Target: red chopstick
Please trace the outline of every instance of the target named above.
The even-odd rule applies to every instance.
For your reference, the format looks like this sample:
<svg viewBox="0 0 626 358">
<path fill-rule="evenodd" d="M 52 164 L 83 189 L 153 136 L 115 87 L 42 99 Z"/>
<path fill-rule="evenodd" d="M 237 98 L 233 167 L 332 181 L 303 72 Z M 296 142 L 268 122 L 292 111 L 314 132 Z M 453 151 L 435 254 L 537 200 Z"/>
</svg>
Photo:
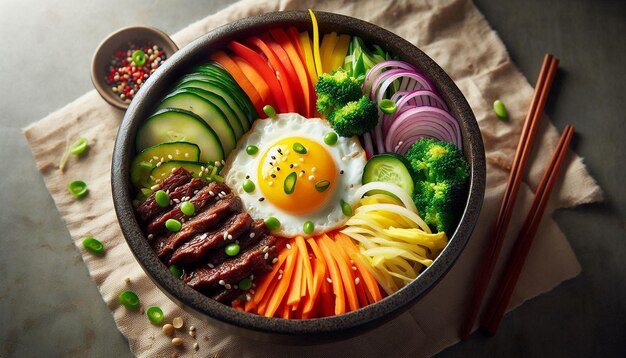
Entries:
<svg viewBox="0 0 626 358">
<path fill-rule="evenodd" d="M 476 280 L 467 318 L 461 328 L 460 338 L 465 341 L 470 335 L 481 307 L 484 296 L 500 252 L 522 178 L 525 166 L 531 151 L 533 142 L 556 71 L 559 60 L 549 53 L 545 55 L 535 89 L 522 131 L 516 152 L 498 217 L 495 224 L 494 235 L 489 243 Z"/>
<path fill-rule="evenodd" d="M 567 125 L 564 130 L 543 176 L 537 188 L 531 208 L 515 243 L 508 261 L 502 278 L 497 286 L 493 301 L 483 319 L 482 325 L 490 334 L 495 334 L 508 305 L 512 294 L 520 275 L 542 218 L 553 187 L 566 154 L 574 131 L 574 126 Z"/>
</svg>

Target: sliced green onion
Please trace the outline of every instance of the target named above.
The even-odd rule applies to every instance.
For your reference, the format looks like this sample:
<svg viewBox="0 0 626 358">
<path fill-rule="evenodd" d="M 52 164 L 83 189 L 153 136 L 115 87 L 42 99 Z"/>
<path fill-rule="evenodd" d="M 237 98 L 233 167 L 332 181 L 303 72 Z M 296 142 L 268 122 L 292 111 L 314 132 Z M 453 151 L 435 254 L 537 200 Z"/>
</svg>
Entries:
<svg viewBox="0 0 626 358">
<path fill-rule="evenodd" d="M 252 280 L 249 278 L 245 278 L 238 282 L 238 288 L 242 290 L 247 290 L 251 288 L 252 286 Z"/>
<path fill-rule="evenodd" d="M 215 174 L 212 178 L 212 180 L 217 182 L 222 183 L 224 182 L 224 178 L 222 176 Z"/>
<path fill-rule="evenodd" d="M 338 137 L 338 135 L 334 132 L 330 132 L 326 134 L 323 139 L 326 145 L 333 145 L 337 143 Z"/>
<path fill-rule="evenodd" d="M 248 193 L 250 193 L 254 191 L 255 189 L 255 184 L 251 180 L 247 179 L 242 185 L 243 190 Z"/>
<path fill-rule="evenodd" d="M 144 65 L 146 61 L 146 57 L 144 52 L 141 50 L 137 50 L 133 52 L 132 57 L 132 61 L 136 66 L 140 67 Z"/>
<path fill-rule="evenodd" d="M 280 221 L 276 218 L 272 216 L 265 218 L 265 221 L 264 221 L 269 230 L 273 230 L 278 229 L 281 225 Z"/>
<path fill-rule="evenodd" d="M 168 194 L 164 191 L 162 190 L 158 190 L 155 194 L 155 200 L 157 204 L 161 207 L 167 207 L 170 203 L 170 198 Z"/>
<path fill-rule="evenodd" d="M 182 278 L 183 276 L 183 272 L 178 266 L 174 265 L 170 265 L 168 268 L 168 269 L 174 276 L 178 278 Z"/>
<path fill-rule="evenodd" d="M 296 172 L 292 172 L 285 178 L 284 183 L 284 192 L 289 195 L 293 193 L 294 192 L 297 179 L 297 175 Z"/>
<path fill-rule="evenodd" d="M 253 155 L 257 153 L 259 149 L 257 146 L 252 145 L 248 145 L 246 148 L 246 153 L 249 155 Z"/>
<path fill-rule="evenodd" d="M 164 317 L 164 316 L 163 312 L 161 308 L 157 306 L 151 306 L 146 310 L 146 314 L 151 322 L 154 324 L 159 324 L 163 321 Z"/>
<path fill-rule="evenodd" d="M 194 214 L 195 212 L 195 207 L 192 202 L 186 201 L 180 205 L 180 209 L 183 214 L 187 216 L 190 216 Z"/>
<path fill-rule="evenodd" d="M 274 117 L 276 114 L 276 112 L 274 108 L 270 105 L 265 105 L 263 108 L 263 112 L 269 117 Z"/>
<path fill-rule="evenodd" d="M 397 110 L 397 106 L 395 102 L 389 99 L 383 99 L 383 100 L 379 102 L 379 107 L 383 113 L 388 114 L 392 114 L 396 112 Z"/>
<path fill-rule="evenodd" d="M 82 241 L 82 245 L 88 250 L 94 253 L 99 254 L 103 252 L 103 244 L 98 240 L 93 237 L 87 237 Z"/>
<path fill-rule="evenodd" d="M 68 189 L 71 194 L 75 197 L 77 198 L 81 198 L 85 197 L 88 193 L 88 188 L 86 183 L 82 181 L 78 180 L 74 181 L 73 181 L 68 184 Z"/>
<path fill-rule="evenodd" d="M 135 309 L 139 307 L 140 306 L 140 302 L 139 298 L 135 292 L 128 290 L 121 292 L 118 297 L 120 304 L 121 304 L 130 309 Z"/>
<path fill-rule="evenodd" d="M 292 149 L 296 152 L 300 154 L 306 154 L 307 152 L 307 150 L 301 143 L 297 142 L 292 145 Z"/>
<path fill-rule="evenodd" d="M 314 223 L 311 221 L 306 221 L 303 225 L 303 230 L 305 234 L 309 234 L 313 233 L 314 229 Z"/>
<path fill-rule="evenodd" d="M 225 248 L 225 252 L 227 255 L 232 257 L 237 255 L 240 251 L 240 245 L 236 243 L 230 243 L 232 244 L 228 244 Z"/>
<path fill-rule="evenodd" d="M 182 226 L 181 222 L 175 219 L 168 219 L 165 224 L 166 227 L 169 231 L 174 232 L 179 232 L 182 227 Z"/>
<path fill-rule="evenodd" d="M 88 142 L 86 138 L 80 137 L 82 138 L 77 139 L 70 147 L 70 153 L 76 155 L 82 155 L 87 150 L 88 146 Z"/>
<path fill-rule="evenodd" d="M 342 199 L 340 201 L 342 212 L 345 216 L 351 216 L 352 214 L 352 207 Z"/>
<path fill-rule="evenodd" d="M 318 192 L 323 192 L 328 189 L 330 185 L 330 181 L 328 180 L 319 180 L 319 181 L 315 183 L 315 187 Z"/>
<path fill-rule="evenodd" d="M 507 120 L 508 118 L 508 112 L 504 104 L 501 100 L 497 99 L 499 100 L 494 101 L 493 105 L 493 109 L 497 117 L 502 120 Z"/>
</svg>

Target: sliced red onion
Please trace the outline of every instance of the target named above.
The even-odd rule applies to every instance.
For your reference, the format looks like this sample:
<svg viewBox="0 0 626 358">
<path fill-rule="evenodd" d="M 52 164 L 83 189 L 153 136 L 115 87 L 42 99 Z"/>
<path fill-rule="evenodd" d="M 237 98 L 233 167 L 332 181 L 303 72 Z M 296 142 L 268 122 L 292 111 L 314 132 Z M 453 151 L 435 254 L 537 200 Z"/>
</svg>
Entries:
<svg viewBox="0 0 626 358">
<path fill-rule="evenodd" d="M 406 78 L 411 78 L 401 90 L 406 90 L 410 91 L 420 89 L 426 89 L 431 90 L 434 88 L 428 79 L 424 76 L 418 73 L 404 70 L 391 70 L 393 71 L 388 71 L 383 75 L 379 76 L 377 80 L 383 77 L 384 81 L 379 85 L 377 85 L 376 81 L 370 92 L 370 98 L 375 98 L 379 102 L 383 99 L 388 87 L 397 79 L 405 77 Z"/>
<path fill-rule="evenodd" d="M 460 128 L 455 118 L 445 111 L 435 107 L 424 106 L 413 107 L 399 114 L 393 121 L 387 133 L 385 140 L 385 147 L 387 151 L 396 151 L 399 142 L 404 142 L 414 135 L 435 137 L 439 140 L 450 142 L 462 149 L 462 145 L 460 133 Z"/>
<path fill-rule="evenodd" d="M 374 154 L 374 152 L 372 140 L 370 133 L 369 132 L 363 134 L 363 146 L 366 153 L 366 158 L 369 160 Z"/>
<path fill-rule="evenodd" d="M 395 60 L 387 60 L 379 63 L 374 66 L 367 72 L 365 80 L 363 84 L 364 93 L 368 93 L 371 88 L 375 78 L 377 77 L 387 69 L 396 69 L 396 68 L 418 72 L 416 68 L 407 62 Z"/>
</svg>

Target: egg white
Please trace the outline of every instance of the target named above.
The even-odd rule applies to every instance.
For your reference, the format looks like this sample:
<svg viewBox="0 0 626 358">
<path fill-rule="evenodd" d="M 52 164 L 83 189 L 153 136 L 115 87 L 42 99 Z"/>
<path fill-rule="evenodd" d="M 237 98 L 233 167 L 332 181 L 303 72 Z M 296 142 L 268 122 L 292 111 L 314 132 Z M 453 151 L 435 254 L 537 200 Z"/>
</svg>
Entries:
<svg viewBox="0 0 626 358">
<path fill-rule="evenodd" d="M 281 223 L 280 228 L 272 232 L 278 235 L 286 237 L 317 235 L 342 226 L 348 218 L 343 214 L 340 203 L 342 199 L 351 206 L 355 205 L 359 198 L 355 194 L 361 183 L 363 169 L 366 163 L 365 153 L 356 137 L 349 138 L 339 137 L 335 145 L 326 145 L 323 140 L 324 136 L 334 130 L 326 120 L 315 118 L 308 119 L 295 113 L 278 114 L 275 118 L 261 119 L 257 120 L 246 134 L 238 141 L 237 146 L 229 156 L 222 171 L 226 184 L 240 196 L 245 208 L 254 219 L 264 219 L 270 216 L 276 217 Z M 326 204 L 314 212 L 299 215 L 286 212 L 276 207 L 267 200 L 258 201 L 264 196 L 259 187 L 257 171 L 259 167 L 259 161 L 265 151 L 279 140 L 289 137 L 303 137 L 317 142 L 326 149 L 336 164 L 338 173 L 333 194 Z M 255 183 L 256 189 L 250 193 L 245 192 L 242 187 L 247 175 Z M 312 221 L 315 228 L 313 233 L 308 235 L 303 232 L 303 224 L 308 220 Z M 246 148 L 249 144 L 260 148 L 255 155 L 246 154 Z"/>
</svg>

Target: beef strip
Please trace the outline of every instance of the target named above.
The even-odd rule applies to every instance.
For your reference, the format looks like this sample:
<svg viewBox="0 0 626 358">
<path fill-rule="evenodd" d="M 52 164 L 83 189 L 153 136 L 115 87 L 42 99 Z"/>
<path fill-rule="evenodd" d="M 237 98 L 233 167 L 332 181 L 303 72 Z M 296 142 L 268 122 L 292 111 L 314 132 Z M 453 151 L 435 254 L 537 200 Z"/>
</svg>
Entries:
<svg viewBox="0 0 626 358">
<path fill-rule="evenodd" d="M 194 270 L 185 278 L 185 282 L 192 288 L 206 292 L 216 291 L 221 289 L 231 287 L 236 284 L 242 279 L 253 273 L 263 273 L 272 269 L 272 261 L 277 255 L 276 243 L 277 239 L 273 235 L 269 235 L 251 249 L 236 257 L 216 267 L 203 266 Z"/>
<path fill-rule="evenodd" d="M 161 190 L 172 192 L 174 189 L 187 183 L 192 179 L 192 174 L 188 171 L 181 167 L 178 167 L 171 175 L 164 179 L 161 185 Z M 140 206 L 136 208 L 137 218 L 143 223 L 147 222 L 159 213 L 166 209 L 156 204 L 155 195 L 153 192 Z"/>
<path fill-rule="evenodd" d="M 253 221 L 248 213 L 242 213 L 231 216 L 225 223 L 215 230 L 198 235 L 191 240 L 185 243 L 175 250 L 169 261 L 169 265 L 173 264 L 180 265 L 193 265 L 204 259 L 212 250 L 219 249 L 218 252 L 224 252 L 222 248 L 228 244 L 233 242 L 243 234 L 248 232 Z M 230 239 L 226 236 L 230 234 Z"/>
<path fill-rule="evenodd" d="M 189 201 L 193 204 L 196 210 L 196 215 L 202 211 L 207 207 L 215 202 L 215 198 L 222 192 L 226 193 L 230 191 L 228 187 L 222 183 L 212 182 L 207 185 L 205 181 L 201 179 L 194 179 L 189 184 L 189 188 L 182 193 L 176 193 L 179 188 L 176 189 L 174 193 L 170 194 L 170 198 L 179 200 L 184 197 L 191 197 Z M 158 216 L 147 225 L 146 232 L 155 236 L 166 232 L 165 222 L 169 219 L 175 219 L 184 223 L 186 216 L 180 211 L 180 202 L 174 208 Z M 199 190 L 190 185 L 196 180 L 197 180 L 203 183 Z M 196 190 L 198 191 L 194 194 Z"/>
<path fill-rule="evenodd" d="M 151 242 L 151 246 L 160 258 L 170 254 L 179 246 L 197 234 L 200 234 L 210 230 L 216 229 L 220 224 L 234 212 L 240 212 L 242 207 L 241 200 L 232 193 L 227 195 L 197 215 L 193 217 L 183 225 L 180 231 L 170 234 L 165 238 L 159 237 Z"/>
<path fill-rule="evenodd" d="M 268 231 L 266 226 L 263 220 L 259 219 L 254 221 L 251 226 L 249 231 L 241 235 L 238 239 L 240 247 L 240 252 L 243 252 L 254 245 L 261 240 L 267 235 Z M 217 250 L 206 255 L 206 262 L 211 264 L 217 266 L 231 258 L 227 255 L 224 250 Z"/>
</svg>

